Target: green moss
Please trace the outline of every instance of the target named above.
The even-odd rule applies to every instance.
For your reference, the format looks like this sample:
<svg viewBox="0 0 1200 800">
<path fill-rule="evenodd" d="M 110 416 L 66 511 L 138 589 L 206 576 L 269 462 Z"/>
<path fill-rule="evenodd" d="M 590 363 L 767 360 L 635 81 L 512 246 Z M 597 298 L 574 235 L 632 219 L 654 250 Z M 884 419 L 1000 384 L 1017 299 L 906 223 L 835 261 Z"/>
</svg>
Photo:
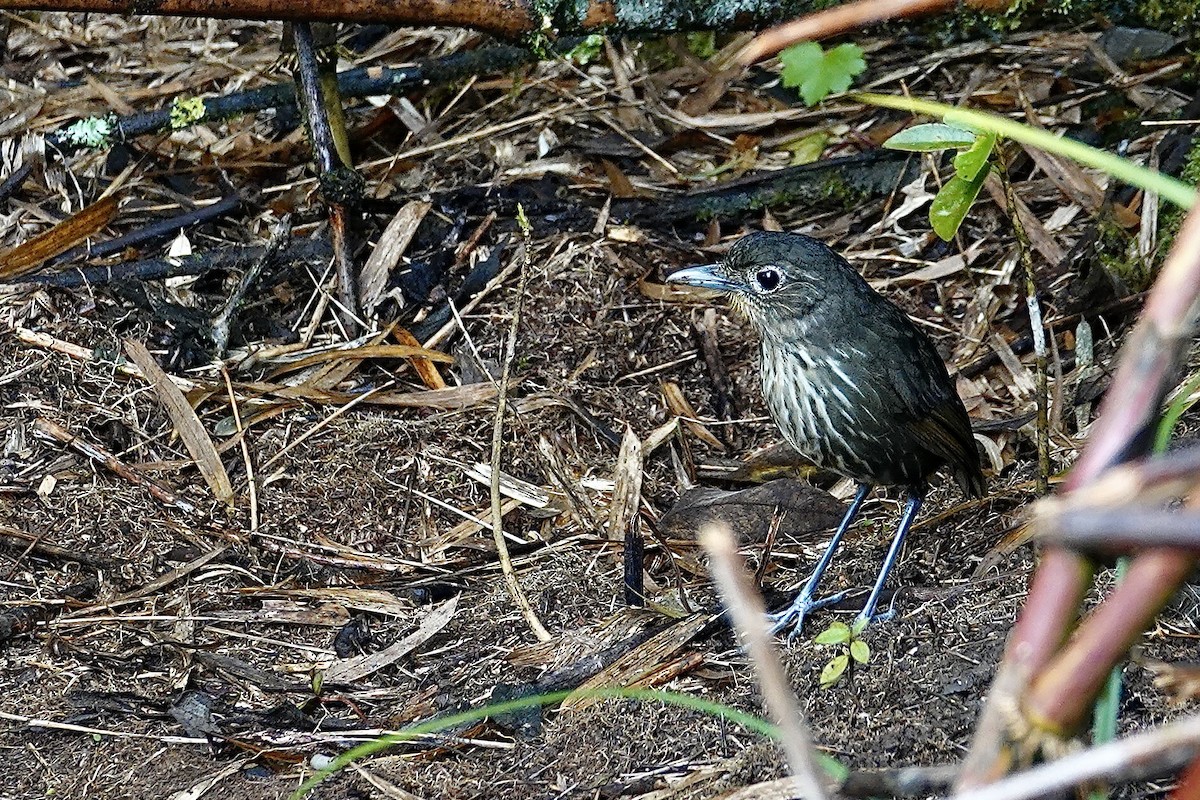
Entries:
<svg viewBox="0 0 1200 800">
<path fill-rule="evenodd" d="M 1100 234 L 1096 249 L 1097 257 L 1101 266 L 1117 290 L 1119 295 L 1133 294 L 1147 289 L 1153 281 L 1155 269 L 1154 263 L 1143 261 L 1136 252 L 1137 238 L 1109 217 L 1105 216 L 1098 220 Z"/>
<path fill-rule="evenodd" d="M 1169 252 L 1184 216 L 1185 211 L 1172 204 L 1165 204 L 1160 211 L 1158 252 L 1162 254 Z M 1180 180 L 1195 186 L 1200 186 L 1200 136 L 1195 136 L 1193 140 L 1184 165 L 1179 176 Z"/>
<path fill-rule="evenodd" d="M 190 126 L 204 117 L 206 112 L 204 101 L 197 97 L 176 97 L 172 103 L 169 114 L 169 122 L 171 130 L 180 130 Z"/>
</svg>

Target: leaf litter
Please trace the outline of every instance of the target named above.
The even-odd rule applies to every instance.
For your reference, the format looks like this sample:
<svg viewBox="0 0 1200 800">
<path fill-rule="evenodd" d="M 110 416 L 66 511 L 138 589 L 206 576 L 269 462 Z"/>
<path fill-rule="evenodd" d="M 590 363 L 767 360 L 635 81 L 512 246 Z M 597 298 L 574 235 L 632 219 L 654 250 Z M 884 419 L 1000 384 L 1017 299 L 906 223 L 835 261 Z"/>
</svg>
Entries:
<svg viewBox="0 0 1200 800">
<path fill-rule="evenodd" d="M 989 179 L 954 242 L 939 242 L 925 214 L 950 166 L 917 155 L 906 178 L 856 198 L 743 210 L 711 219 L 654 217 L 674 200 L 780 174 L 802 140 L 826 158 L 873 152 L 904 118 L 837 100 L 809 110 L 771 84 L 779 65 L 742 77 L 722 72 L 730 53 L 691 54 L 683 38 L 665 44 L 612 41 L 587 65 L 557 60 L 346 107 L 359 170 L 367 182 L 356 263 L 370 265 L 364 298 L 377 315 L 371 335 L 350 343 L 339 325 L 327 261 L 273 262 L 238 309 L 222 378 L 206 333 L 246 267 L 56 289 L 28 282 L 0 286 L 3 355 L 0 478 L 3 620 L 19 623 L 4 644 L 0 735 L 13 760 L 0 789 L 15 796 L 169 795 L 213 778 L 229 798 L 282 797 L 316 755 L 334 755 L 371 734 L 496 697 L 621 677 L 759 710 L 744 660 L 723 624 L 691 528 L 698 516 L 739 520 L 744 549 L 776 603 L 808 573 L 838 508 L 805 483 L 746 484 L 797 475 L 828 491 L 837 481 L 795 460 L 745 461 L 756 448 L 779 441 L 758 394 L 755 351 L 744 322 L 705 298 L 662 289 L 666 271 L 714 257 L 743 226 L 801 230 L 830 242 L 929 331 L 955 371 L 991 466 L 989 500 L 965 502 L 939 481 L 895 576 L 897 620 L 866 635 L 872 655 L 829 690 L 817 690 L 829 651 L 802 637 L 782 654 L 821 745 L 851 768 L 943 763 L 959 758 L 1024 590 L 1033 552 L 1016 537 L 1036 469 L 1028 387 L 1034 360 L 1003 196 Z M 246 203 L 185 232 L 194 254 L 265 242 L 276 219 L 291 212 L 295 240 L 325 235 L 324 213 L 295 109 L 230 118 L 62 155 L 41 152 L 46 136 L 78 120 L 158 108 L 189 92 L 222 95 L 285 81 L 277 24 L 46 14 L 16 17 L 9 38 L 10 94 L 22 125 L 4 133 L 41 164 L 5 201 L 1 248 L 29 270 L 73 271 L 87 260 L 51 261 L 80 243 L 109 240 L 238 191 Z M 534 728 L 493 723 L 394 751 L 332 781 L 321 796 L 403 791 L 426 797 L 707 797 L 782 773 L 773 748 L 698 712 L 607 700 L 533 718 Z M 1155 252 L 1158 209 L 1092 171 L 1034 152 L 1014 165 L 1013 186 L 1034 245 L 1057 353 L 1051 447 L 1057 469 L 1068 466 L 1121 332 L 1140 279 L 1094 257 L 1102 213 L 1138 234 L 1140 252 Z M 1023 114 L 1045 127 L 1100 123 L 1099 96 L 1163 116 L 1185 105 L 1162 62 L 1123 61 L 1119 79 L 1092 60 L 1094 33 L 1043 31 L 917 49 L 911 40 L 865 37 L 863 85 L 877 91 L 912 91 Z M 508 597 L 496 568 L 488 487 L 475 465 L 488 462 L 496 392 L 494 377 L 514 303 L 518 201 L 535 227 L 503 444 L 504 532 L 523 589 L 555 638 L 538 644 Z M 1187 648 L 1195 600 L 1184 597 L 1143 645 L 1146 660 L 1127 671 L 1131 730 L 1176 712 L 1153 683 Z M 829 574 L 830 590 L 862 589 L 875 573 L 897 506 L 894 497 L 870 504 Z M 344 57 L 353 66 L 421 60 L 488 45 L 469 31 L 398 30 Z M 645 537 L 644 610 L 624 606 L 622 543 L 638 527 Z M 90 265 L 167 256 L 178 229 Z M 1172 133 L 1145 126 L 1129 135 L 1129 153 L 1148 158 Z M 163 374 L 124 360 L 124 341 L 141 342 Z M 821 619 L 857 610 L 858 592 Z M 1076 365 L 1075 342 L 1086 335 L 1091 351 Z M 106 453 L 138 480 L 110 471 Z M 38 435 L 47 420 L 64 435 Z"/>
</svg>

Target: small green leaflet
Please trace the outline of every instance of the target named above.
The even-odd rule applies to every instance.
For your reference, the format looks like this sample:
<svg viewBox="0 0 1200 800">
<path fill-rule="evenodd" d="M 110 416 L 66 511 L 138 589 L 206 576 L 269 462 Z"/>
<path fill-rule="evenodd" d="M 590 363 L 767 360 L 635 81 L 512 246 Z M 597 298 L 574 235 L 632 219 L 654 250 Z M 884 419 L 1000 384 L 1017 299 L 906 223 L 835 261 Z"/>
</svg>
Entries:
<svg viewBox="0 0 1200 800">
<path fill-rule="evenodd" d="M 823 669 L 820 676 L 820 684 L 822 688 L 827 688 L 837 683 L 845 672 L 849 664 L 849 657 L 846 653 L 837 656 L 828 662 Z"/>
<path fill-rule="evenodd" d="M 828 645 L 845 643 L 851 639 L 851 634 L 850 629 L 845 623 L 834 621 L 828 628 L 817 635 L 814 639 L 815 643 Z"/>
<path fill-rule="evenodd" d="M 826 52 L 817 42 L 804 42 L 784 49 L 779 55 L 782 66 L 781 78 L 785 87 L 797 87 L 805 104 L 812 107 L 830 94 L 845 91 L 851 84 L 853 77 L 865 71 L 866 65 L 861 48 L 853 44 L 844 43 Z"/>
<path fill-rule="evenodd" d="M 977 135 L 972 131 L 957 127 L 940 123 L 926 123 L 907 128 L 897 133 L 884 142 L 883 147 L 900 150 L 920 152 L 938 151 L 948 149 L 972 148 L 977 142 Z"/>
<path fill-rule="evenodd" d="M 973 180 L 967 181 L 956 174 L 945 184 L 932 201 L 929 214 L 931 226 L 937 235 L 946 242 L 952 240 L 957 230 L 980 191 L 989 171 L 987 161 Z"/>
<path fill-rule="evenodd" d="M 953 161 L 956 175 L 966 181 L 974 181 L 984 167 L 988 164 L 988 160 L 997 140 L 996 134 L 992 133 L 980 134 L 972 146 L 967 150 L 956 155 Z"/>
<path fill-rule="evenodd" d="M 865 664 L 869 662 L 870 656 L 870 650 L 868 645 L 864 641 L 856 639 L 850 643 L 849 651 L 852 658 L 859 663 Z"/>
</svg>

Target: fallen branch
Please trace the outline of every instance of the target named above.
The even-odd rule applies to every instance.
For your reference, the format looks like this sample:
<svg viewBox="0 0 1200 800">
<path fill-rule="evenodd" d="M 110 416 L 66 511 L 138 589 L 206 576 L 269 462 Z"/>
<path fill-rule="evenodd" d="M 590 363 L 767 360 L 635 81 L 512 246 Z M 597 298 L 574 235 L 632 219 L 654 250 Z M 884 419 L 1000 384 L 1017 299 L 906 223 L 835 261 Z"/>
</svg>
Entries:
<svg viewBox="0 0 1200 800">
<path fill-rule="evenodd" d="M 421 0 L 221 0 L 158 0 L 152 4 L 136 0 L 0 0 L 0 9 L 11 11 L 70 11 L 295 21 L 379 23 L 395 25 L 468 27 L 508 39 L 535 36 L 550 38 L 559 35 L 595 33 L 620 34 L 651 32 L 659 34 L 696 30 L 733 29 L 753 29 L 800 14 L 810 5 L 794 0 L 760 0 L 753 4 L 714 4 L 704 0 L 677 0 L 671 3 L 647 4 L 642 0 L 587 0 L 571 3 L 540 3 L 529 0 L 466 0 L 432 3 Z"/>
</svg>

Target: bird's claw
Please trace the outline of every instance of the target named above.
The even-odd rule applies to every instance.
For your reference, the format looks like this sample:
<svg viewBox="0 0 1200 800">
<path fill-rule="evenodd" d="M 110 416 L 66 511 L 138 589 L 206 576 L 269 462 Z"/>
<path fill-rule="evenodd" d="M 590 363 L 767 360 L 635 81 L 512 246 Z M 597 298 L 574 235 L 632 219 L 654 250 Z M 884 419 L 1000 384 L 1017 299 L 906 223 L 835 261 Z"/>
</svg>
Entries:
<svg viewBox="0 0 1200 800">
<path fill-rule="evenodd" d="M 860 632 L 873 623 L 885 623 L 890 621 L 898 615 L 894 605 L 895 601 L 895 596 L 893 596 L 892 603 L 886 611 L 874 612 L 873 609 L 864 608 L 855 618 L 852 628 L 856 631 Z"/>
<path fill-rule="evenodd" d="M 818 599 L 807 593 L 803 592 L 787 607 L 775 612 L 768 613 L 767 618 L 772 635 L 778 635 L 787 630 L 787 638 L 789 642 L 794 641 L 800 634 L 806 617 L 809 613 L 839 602 L 847 595 L 847 590 Z"/>
</svg>

